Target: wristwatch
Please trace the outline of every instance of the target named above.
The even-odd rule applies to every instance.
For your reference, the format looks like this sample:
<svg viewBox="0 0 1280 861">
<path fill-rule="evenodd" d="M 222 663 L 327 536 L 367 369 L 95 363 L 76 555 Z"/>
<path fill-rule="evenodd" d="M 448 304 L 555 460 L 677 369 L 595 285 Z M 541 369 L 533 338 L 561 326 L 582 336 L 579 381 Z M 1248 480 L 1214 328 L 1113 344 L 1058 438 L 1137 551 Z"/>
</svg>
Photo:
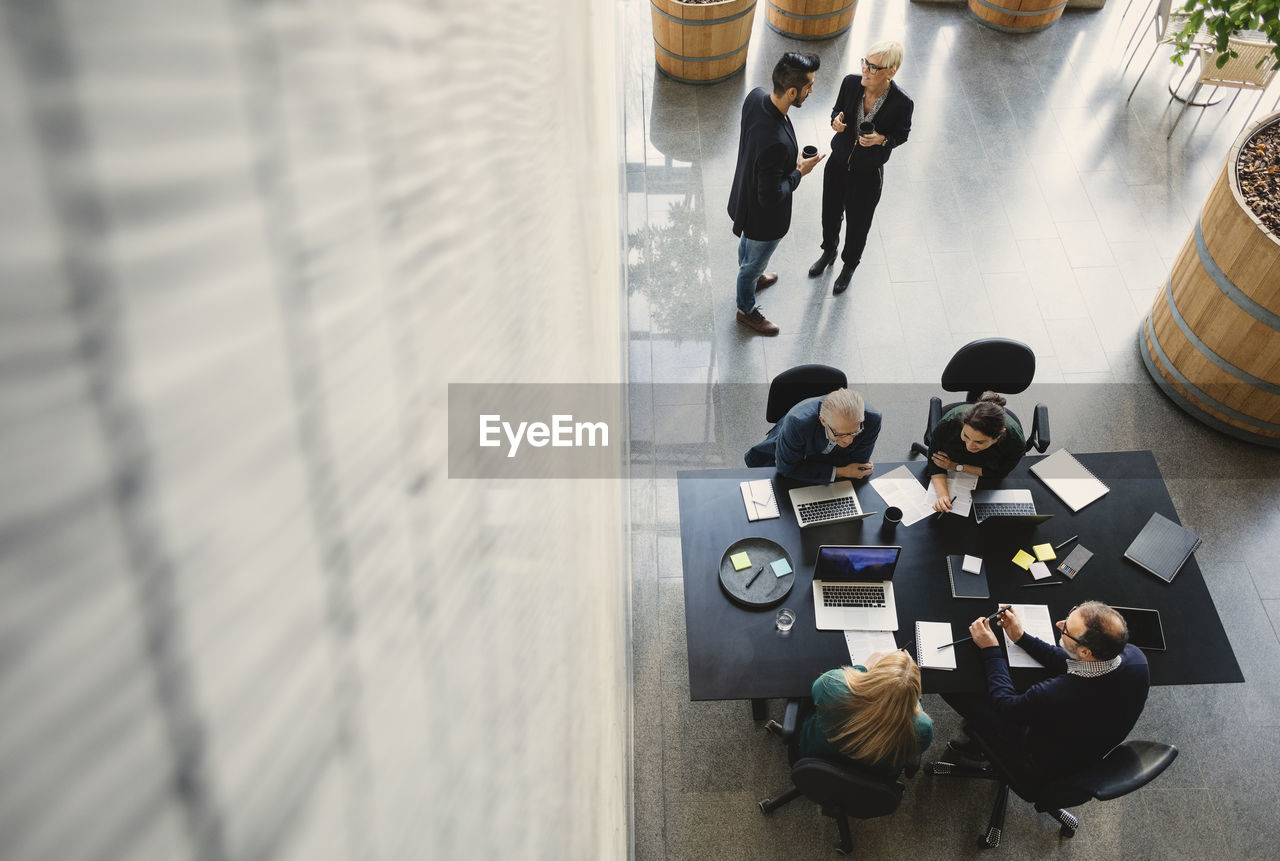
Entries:
<svg viewBox="0 0 1280 861">
<path fill-rule="evenodd" d="M 956 471 L 961 473 L 964 472 L 964 465 L 962 464 L 956 464 Z"/>
</svg>

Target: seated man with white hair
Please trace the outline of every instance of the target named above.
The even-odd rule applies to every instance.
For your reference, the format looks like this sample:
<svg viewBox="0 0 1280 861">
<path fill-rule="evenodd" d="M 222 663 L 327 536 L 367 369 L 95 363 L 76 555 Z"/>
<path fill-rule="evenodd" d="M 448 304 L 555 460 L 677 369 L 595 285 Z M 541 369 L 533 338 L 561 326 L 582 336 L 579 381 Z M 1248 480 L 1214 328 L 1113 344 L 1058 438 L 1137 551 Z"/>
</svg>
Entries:
<svg viewBox="0 0 1280 861">
<path fill-rule="evenodd" d="M 866 406 L 859 393 L 841 388 L 825 396 L 806 399 L 795 405 L 769 432 L 765 439 L 750 449 L 743 458 L 749 467 L 776 466 L 780 475 L 812 483 L 829 483 L 838 479 L 868 478 L 874 469 L 871 457 L 881 426 L 881 414 Z"/>
</svg>

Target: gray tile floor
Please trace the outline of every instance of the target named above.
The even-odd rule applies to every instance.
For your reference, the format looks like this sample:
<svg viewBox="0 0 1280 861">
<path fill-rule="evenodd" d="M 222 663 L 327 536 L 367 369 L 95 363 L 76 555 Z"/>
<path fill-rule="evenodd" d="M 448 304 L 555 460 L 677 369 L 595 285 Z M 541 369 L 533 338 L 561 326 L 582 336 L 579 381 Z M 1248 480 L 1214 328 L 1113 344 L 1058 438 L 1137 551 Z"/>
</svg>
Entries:
<svg viewBox="0 0 1280 861">
<path fill-rule="evenodd" d="M 765 430 L 762 417 L 767 381 L 792 364 L 818 360 L 839 366 L 886 416 L 876 459 L 905 460 L 945 361 L 957 347 L 978 336 L 1001 335 L 1026 340 L 1038 354 L 1037 384 L 1012 405 L 1051 404 L 1054 441 L 1076 451 L 1153 448 L 1183 520 L 1206 539 L 1197 556 L 1248 681 L 1243 685 L 1155 689 L 1135 735 L 1177 743 L 1183 753 L 1170 773 L 1136 795 L 1079 809 L 1084 825 L 1073 842 L 1060 842 L 1053 822 L 1017 801 L 1010 808 L 1003 857 L 1275 858 L 1280 835 L 1275 814 L 1280 796 L 1270 774 L 1280 762 L 1280 573 L 1280 453 L 1233 441 L 1189 419 L 1156 391 L 1137 356 L 1137 332 L 1256 97 L 1187 113 L 1171 140 L 1165 48 L 1129 104 L 1124 101 L 1151 44 L 1123 77 L 1123 49 L 1141 14 L 1116 0 L 1100 11 L 1068 11 L 1057 25 L 1039 34 L 1009 36 L 979 27 L 961 6 L 862 0 L 851 33 L 827 42 L 794 43 L 766 28 L 760 3 L 746 73 L 711 87 L 681 85 L 655 72 L 647 1 L 618 0 L 623 46 L 633 457 L 635 844 L 637 859 L 829 857 L 837 832 L 802 800 L 765 818 L 753 804 L 787 785 L 784 751 L 752 721 L 745 702 L 689 702 L 675 470 L 735 465 Z M 913 136 L 892 158 L 865 258 L 845 296 L 829 295 L 834 271 L 810 280 L 804 270 L 818 254 L 821 178 L 814 172 L 797 190 L 792 228 L 772 260 L 782 280 L 761 298 L 782 335 L 758 337 L 734 322 L 735 246 L 725 207 L 733 169 L 740 101 L 786 49 L 814 50 L 823 58 L 814 97 L 791 115 L 802 142 L 827 147 L 827 113 L 842 76 L 853 70 L 865 46 L 884 35 L 902 39 L 907 55 L 896 80 L 916 101 Z M 991 787 L 917 776 L 896 815 L 855 826 L 855 840 L 867 858 L 951 858 L 971 856 L 990 803 Z M 956 720 L 939 698 L 925 696 L 942 744 L 956 730 Z M 1275 101 L 1274 85 L 1258 115 Z"/>
</svg>

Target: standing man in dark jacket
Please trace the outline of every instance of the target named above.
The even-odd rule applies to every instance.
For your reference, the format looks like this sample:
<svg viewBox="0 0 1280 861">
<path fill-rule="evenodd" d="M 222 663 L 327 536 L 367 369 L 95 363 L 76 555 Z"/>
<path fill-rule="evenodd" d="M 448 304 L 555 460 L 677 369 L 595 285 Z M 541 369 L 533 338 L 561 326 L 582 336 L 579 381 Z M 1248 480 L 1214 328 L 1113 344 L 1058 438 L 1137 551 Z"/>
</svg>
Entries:
<svg viewBox="0 0 1280 861">
<path fill-rule="evenodd" d="M 822 205 L 823 255 L 808 269 L 811 277 L 819 276 L 836 258 L 842 217 L 847 217 L 845 245 L 841 257 L 843 266 L 834 283 L 833 292 L 837 296 L 846 290 L 863 253 L 874 213 L 880 199 L 883 185 L 883 168 L 893 149 L 906 142 L 911 128 L 913 102 L 892 80 L 902 61 L 903 45 L 896 41 L 881 41 L 871 46 L 861 62 L 863 75 L 849 75 L 844 78 L 832 112 L 832 128 L 836 133 L 831 142 L 832 152 L 825 169 Z M 863 123 L 870 123 L 874 130 L 865 133 L 859 130 Z"/>
<path fill-rule="evenodd" d="M 747 95 L 742 109 L 738 158 L 728 206 L 735 235 L 739 236 L 737 291 L 737 321 L 762 334 L 777 335 L 780 329 L 764 317 L 754 298 L 756 290 L 769 286 L 778 280 L 776 273 L 765 273 L 768 261 L 790 225 L 792 194 L 802 179 L 823 158 L 822 154 L 801 160 L 795 133 L 787 114 L 791 106 L 800 107 L 812 91 L 815 74 L 821 64 L 818 55 L 788 51 L 777 64 L 772 73 L 772 94 L 756 87 Z"/>
<path fill-rule="evenodd" d="M 1005 658 L 986 618 L 977 619 L 969 628 L 975 645 L 981 648 L 988 689 L 986 694 L 943 694 L 943 699 L 968 721 L 976 733 L 999 752 L 1020 782 L 1037 785 L 1089 767 L 1126 738 L 1143 711 L 1150 683 L 1147 659 L 1137 647 L 1129 644 L 1126 620 L 1115 610 L 1102 602 L 1090 601 L 1073 608 L 1056 626 L 1063 636 L 1061 648 L 1025 633 L 1014 610 L 1003 611 L 998 621 L 1009 641 L 1016 643 L 1055 676 L 1020 692 L 1013 687 Z M 982 758 L 982 750 L 970 740 L 951 741 L 950 749 L 970 758 Z"/>
</svg>

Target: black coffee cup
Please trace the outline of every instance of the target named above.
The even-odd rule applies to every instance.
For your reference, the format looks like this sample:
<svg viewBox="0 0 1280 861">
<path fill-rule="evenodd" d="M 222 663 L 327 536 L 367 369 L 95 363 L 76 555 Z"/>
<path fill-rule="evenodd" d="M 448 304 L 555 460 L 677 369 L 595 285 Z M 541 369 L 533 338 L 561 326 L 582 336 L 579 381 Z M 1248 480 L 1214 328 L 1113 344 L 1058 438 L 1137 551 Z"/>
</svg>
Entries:
<svg viewBox="0 0 1280 861">
<path fill-rule="evenodd" d="M 816 146 L 809 145 L 802 148 L 802 156 L 807 159 L 816 156 L 818 153 Z"/>
<path fill-rule="evenodd" d="M 892 534 L 902 519 L 903 513 L 901 509 L 895 506 L 888 506 L 884 511 L 881 529 L 882 533 L 886 534 Z"/>
<path fill-rule="evenodd" d="M 861 135 L 865 135 L 874 133 L 875 129 L 874 123 L 870 121 L 863 121 L 859 126 L 859 131 Z"/>
</svg>

